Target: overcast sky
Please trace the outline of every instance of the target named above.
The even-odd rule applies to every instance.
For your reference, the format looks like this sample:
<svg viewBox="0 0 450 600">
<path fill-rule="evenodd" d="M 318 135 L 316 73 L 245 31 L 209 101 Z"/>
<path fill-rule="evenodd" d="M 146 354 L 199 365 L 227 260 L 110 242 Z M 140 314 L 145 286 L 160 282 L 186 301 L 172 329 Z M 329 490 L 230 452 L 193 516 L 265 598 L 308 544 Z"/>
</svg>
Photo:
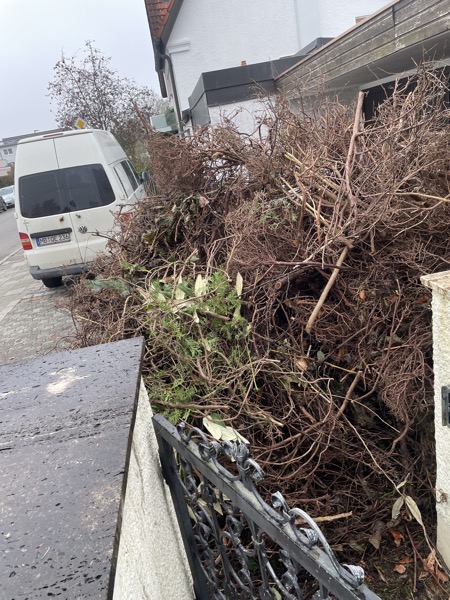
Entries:
<svg viewBox="0 0 450 600">
<path fill-rule="evenodd" d="M 154 68 L 154 59 L 144 0 L 0 0 L 0 138 L 23 134 L 55 127 L 50 101 L 46 96 L 48 83 L 53 77 L 53 68 L 63 52 L 67 56 L 72 56 L 78 51 L 82 52 L 85 40 L 94 40 L 94 46 L 111 59 L 110 65 L 121 75 L 135 80 L 138 84 L 147 86 L 160 93 L 157 77 Z"/>
</svg>

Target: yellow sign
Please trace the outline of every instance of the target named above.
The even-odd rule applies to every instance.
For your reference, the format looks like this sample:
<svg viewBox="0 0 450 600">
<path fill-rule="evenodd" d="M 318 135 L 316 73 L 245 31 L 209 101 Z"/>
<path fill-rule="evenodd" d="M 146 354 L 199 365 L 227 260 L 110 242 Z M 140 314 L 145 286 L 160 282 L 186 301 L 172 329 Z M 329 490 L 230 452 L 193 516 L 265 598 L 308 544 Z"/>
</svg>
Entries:
<svg viewBox="0 0 450 600">
<path fill-rule="evenodd" d="M 78 129 L 82 129 L 86 128 L 86 123 L 83 119 L 79 118 L 78 118 L 75 123 L 75 127 Z"/>
</svg>

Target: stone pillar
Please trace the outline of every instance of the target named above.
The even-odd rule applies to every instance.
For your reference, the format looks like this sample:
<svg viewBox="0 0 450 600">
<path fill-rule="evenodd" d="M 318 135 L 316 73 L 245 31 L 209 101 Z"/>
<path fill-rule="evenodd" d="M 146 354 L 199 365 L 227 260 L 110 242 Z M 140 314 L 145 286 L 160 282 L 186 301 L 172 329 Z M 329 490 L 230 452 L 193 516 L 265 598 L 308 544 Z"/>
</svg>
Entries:
<svg viewBox="0 0 450 600">
<path fill-rule="evenodd" d="M 435 428 L 437 469 L 436 488 L 437 532 L 437 548 L 446 564 L 450 568 L 450 428 L 450 424 L 444 416 L 445 405 L 442 395 L 442 386 L 450 386 L 450 270 L 432 275 L 423 276 L 421 280 L 424 285 L 432 290 L 432 315 L 435 409 Z"/>
</svg>

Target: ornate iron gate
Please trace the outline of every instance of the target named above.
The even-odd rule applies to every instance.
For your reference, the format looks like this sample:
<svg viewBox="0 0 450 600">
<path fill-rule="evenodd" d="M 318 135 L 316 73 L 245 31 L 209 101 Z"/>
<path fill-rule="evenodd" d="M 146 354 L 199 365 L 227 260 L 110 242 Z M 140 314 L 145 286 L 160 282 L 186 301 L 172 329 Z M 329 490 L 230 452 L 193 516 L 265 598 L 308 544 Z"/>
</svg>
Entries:
<svg viewBox="0 0 450 600">
<path fill-rule="evenodd" d="M 187 433 L 184 423 L 176 428 L 160 415 L 154 415 L 153 422 L 159 445 L 163 474 L 171 492 L 192 574 L 197 600 L 246 600 L 259 599 L 263 600 L 300 599 L 311 597 L 315 600 L 326 600 L 332 597 L 344 600 L 375 600 L 379 598 L 364 585 L 364 573 L 362 567 L 340 564 L 318 526 L 308 514 L 298 508 L 290 509 L 279 492 L 272 495 L 272 507 L 266 503 L 255 488 L 255 483 L 263 478 L 264 474 L 256 462 L 250 458 L 247 445 L 234 442 L 211 442 L 200 429 L 193 428 Z M 315 579 L 315 590 L 311 591 Z"/>
</svg>

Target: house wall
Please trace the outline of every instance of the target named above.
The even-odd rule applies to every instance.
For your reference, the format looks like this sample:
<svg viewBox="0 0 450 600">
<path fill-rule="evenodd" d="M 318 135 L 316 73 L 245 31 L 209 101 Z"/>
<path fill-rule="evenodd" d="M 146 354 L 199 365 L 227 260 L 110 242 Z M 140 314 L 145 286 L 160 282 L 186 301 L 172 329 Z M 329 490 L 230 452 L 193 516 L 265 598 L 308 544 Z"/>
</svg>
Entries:
<svg viewBox="0 0 450 600">
<path fill-rule="evenodd" d="M 310 0 L 297 0 L 297 12 L 298 26 L 300 34 L 301 48 L 307 45 L 318 37 L 335 37 L 356 24 L 356 18 L 370 15 L 378 10 L 387 4 L 386 0 L 353 0 L 350 2 L 336 2 L 336 0 L 317 0 L 315 3 Z"/>
<path fill-rule="evenodd" d="M 2 177 L 8 175 L 11 170 L 11 166 L 4 160 L 1 157 L 0 159 L 0 177 Z"/>
<path fill-rule="evenodd" d="M 258 119 L 267 112 L 265 103 L 258 100 L 251 100 L 220 106 L 209 107 L 211 125 L 220 125 L 227 119 L 232 120 L 238 131 L 245 134 L 253 134 L 258 125 Z"/>
<path fill-rule="evenodd" d="M 189 107 L 188 101 L 201 73 L 239 66 L 243 60 L 250 64 L 272 60 L 295 54 L 312 41 L 320 37 L 334 37 L 355 24 L 356 17 L 372 13 L 385 4 L 385 0 L 344 0 L 338 4 L 333 0 L 284 0 L 276 2 L 272 0 L 203 0 L 190 0 L 183 3 L 167 44 L 166 50 L 172 58 L 181 111 Z M 165 75 L 169 100 L 173 105 L 173 97 L 167 65 Z"/>
<path fill-rule="evenodd" d="M 0 159 L 6 161 L 7 164 L 11 163 L 15 163 L 15 158 L 17 146 L 17 141 L 16 143 L 5 145 L 0 145 Z"/>
<path fill-rule="evenodd" d="M 285 0 L 278 2 L 267 0 L 191 0 L 183 3 L 167 45 L 167 50 L 172 58 L 181 110 L 189 108 L 188 98 L 192 93 L 201 73 L 239 66 L 243 60 L 249 64 L 272 60 L 295 53 L 300 49 L 295 8 L 295 0 Z"/>
</svg>

